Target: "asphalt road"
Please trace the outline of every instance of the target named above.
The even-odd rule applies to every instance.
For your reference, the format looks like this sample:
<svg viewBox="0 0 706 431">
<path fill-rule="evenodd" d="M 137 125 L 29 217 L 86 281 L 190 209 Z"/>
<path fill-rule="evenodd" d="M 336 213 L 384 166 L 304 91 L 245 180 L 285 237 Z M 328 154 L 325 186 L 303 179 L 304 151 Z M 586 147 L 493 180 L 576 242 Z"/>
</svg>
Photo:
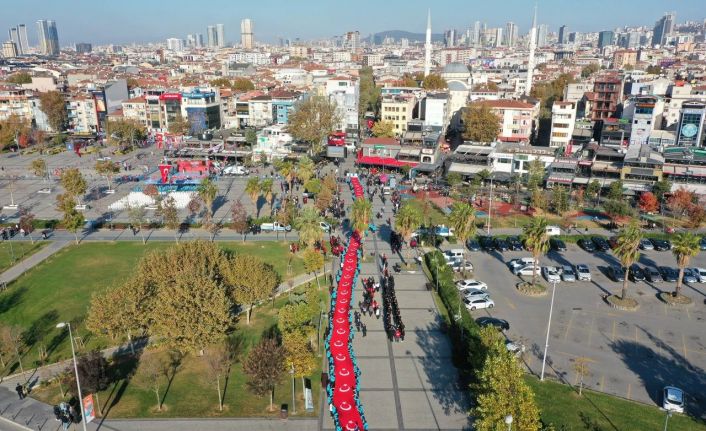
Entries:
<svg viewBox="0 0 706 431">
<path fill-rule="evenodd" d="M 668 384 L 680 387 L 688 393 L 688 412 L 696 416 L 706 417 L 706 395 L 703 389 L 706 385 L 706 284 L 685 285 L 682 292 L 694 299 L 695 305 L 685 309 L 670 308 L 655 296 L 662 291 L 673 291 L 675 283 L 629 283 L 629 295 L 638 299 L 640 306 L 636 312 L 614 310 L 603 301 L 603 295 L 621 292 L 622 283 L 614 282 L 605 275 L 605 268 L 617 262 L 611 252 L 590 254 L 569 243 L 567 252 L 552 252 L 541 260 L 542 265 L 588 264 L 592 273 L 592 282 L 558 283 L 552 319 L 546 373 L 572 384 L 578 381 L 574 366 L 576 357 L 587 357 L 590 373 L 584 381 L 587 387 L 626 398 L 662 406 L 661 389 Z M 497 303 L 494 309 L 473 311 L 474 317 L 490 315 L 509 320 L 511 327 L 507 334 L 508 338 L 521 342 L 527 347 L 523 359 L 529 371 L 539 376 L 544 349 L 552 288 L 545 297 L 533 298 L 521 294 L 515 287 L 521 280 L 509 271 L 506 262 L 513 258 L 530 256 L 529 251 L 500 253 L 472 252 L 467 254 L 475 268 L 474 278 L 488 283 L 490 296 Z M 672 252 L 647 251 L 641 255 L 639 264 L 676 266 Z M 701 253 L 690 263 L 692 267 L 706 267 L 706 253 Z M 459 247 L 445 244 L 444 249 Z"/>
</svg>

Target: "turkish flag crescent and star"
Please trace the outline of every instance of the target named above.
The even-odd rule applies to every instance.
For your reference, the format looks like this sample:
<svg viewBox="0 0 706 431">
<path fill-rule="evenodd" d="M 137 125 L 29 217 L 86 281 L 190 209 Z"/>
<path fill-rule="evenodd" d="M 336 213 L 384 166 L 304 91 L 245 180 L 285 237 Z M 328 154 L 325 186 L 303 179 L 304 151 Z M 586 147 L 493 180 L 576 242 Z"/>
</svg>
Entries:
<svg viewBox="0 0 706 431">
<path fill-rule="evenodd" d="M 162 183 L 165 184 L 168 182 L 168 178 L 169 172 L 171 168 L 171 165 L 159 165 L 159 169 L 161 176 Z"/>
</svg>

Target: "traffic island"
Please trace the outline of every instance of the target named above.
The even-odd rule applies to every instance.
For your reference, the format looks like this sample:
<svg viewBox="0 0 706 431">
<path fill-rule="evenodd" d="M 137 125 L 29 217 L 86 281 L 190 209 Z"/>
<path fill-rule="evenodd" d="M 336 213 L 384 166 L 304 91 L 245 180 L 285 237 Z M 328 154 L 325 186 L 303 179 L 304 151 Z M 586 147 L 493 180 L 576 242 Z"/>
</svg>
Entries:
<svg viewBox="0 0 706 431">
<path fill-rule="evenodd" d="M 547 293 L 547 287 L 539 283 L 533 284 L 530 282 L 521 282 L 516 285 L 517 290 L 522 293 L 528 296 L 537 297 L 545 296 Z"/>
<path fill-rule="evenodd" d="M 681 307 L 693 305 L 693 301 L 690 297 L 683 295 L 674 296 L 672 292 L 660 292 L 658 295 L 659 299 L 668 305 L 675 307 Z"/>
<path fill-rule="evenodd" d="M 639 305 L 638 301 L 633 298 L 628 297 L 622 298 L 616 295 L 610 295 L 605 297 L 605 301 L 613 308 L 620 310 L 627 311 L 634 311 L 638 309 Z"/>
</svg>

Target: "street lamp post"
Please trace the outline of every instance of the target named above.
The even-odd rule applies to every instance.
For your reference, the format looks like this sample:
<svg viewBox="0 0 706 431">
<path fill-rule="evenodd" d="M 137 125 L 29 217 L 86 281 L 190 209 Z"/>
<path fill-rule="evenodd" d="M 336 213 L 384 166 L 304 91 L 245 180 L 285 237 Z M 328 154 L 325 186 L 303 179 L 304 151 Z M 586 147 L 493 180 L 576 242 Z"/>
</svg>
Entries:
<svg viewBox="0 0 706 431">
<path fill-rule="evenodd" d="M 508 431 L 511 431 L 512 429 L 513 417 L 511 414 L 505 415 L 504 422 L 507 426 Z"/>
<path fill-rule="evenodd" d="M 667 431 L 668 427 L 668 422 L 670 418 L 672 415 L 672 411 L 667 411 L 666 418 L 665 417 L 664 431 Z"/>
<path fill-rule="evenodd" d="M 82 393 L 80 385 L 79 376 L 77 365 L 77 361 L 75 351 L 72 333 L 70 323 L 66 322 L 61 322 L 56 325 L 57 328 L 61 328 L 68 327 L 71 345 L 73 362 L 76 380 L 79 400 L 79 407 L 81 414 L 81 420 L 83 431 L 86 431 L 86 422 L 84 414 Z"/>
<path fill-rule="evenodd" d="M 492 200 L 493 178 L 491 176 L 490 180 L 489 201 L 488 215 L 487 222 L 487 234 L 490 235 L 491 225 L 492 202 Z"/>
<path fill-rule="evenodd" d="M 544 379 L 545 368 L 548 348 L 549 344 L 549 338 L 551 322 L 556 286 L 556 282 L 552 282 L 552 294 L 549 313 L 547 329 L 545 344 L 545 348 L 543 356 L 541 372 L 540 381 L 543 381 Z"/>
<path fill-rule="evenodd" d="M 292 380 L 292 414 L 296 414 L 295 394 L 295 385 L 294 372 L 294 368 L 292 364 L 290 371 L 291 376 Z"/>
</svg>

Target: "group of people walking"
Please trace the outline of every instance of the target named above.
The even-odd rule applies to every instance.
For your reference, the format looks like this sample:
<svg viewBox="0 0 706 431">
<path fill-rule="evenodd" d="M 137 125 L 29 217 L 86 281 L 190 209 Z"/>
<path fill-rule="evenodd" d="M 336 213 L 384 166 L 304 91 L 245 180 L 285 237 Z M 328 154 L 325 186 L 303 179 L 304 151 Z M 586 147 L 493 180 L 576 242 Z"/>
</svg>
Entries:
<svg viewBox="0 0 706 431">
<path fill-rule="evenodd" d="M 391 341 L 403 341 L 405 334 L 405 328 L 402 322 L 401 314 L 396 296 L 395 287 L 395 281 L 393 276 L 389 274 L 388 267 L 388 261 L 387 256 L 383 253 L 380 257 L 380 264 L 383 274 L 381 286 L 382 288 L 382 298 L 384 311 L 383 318 L 384 328 L 388 336 Z"/>
</svg>

